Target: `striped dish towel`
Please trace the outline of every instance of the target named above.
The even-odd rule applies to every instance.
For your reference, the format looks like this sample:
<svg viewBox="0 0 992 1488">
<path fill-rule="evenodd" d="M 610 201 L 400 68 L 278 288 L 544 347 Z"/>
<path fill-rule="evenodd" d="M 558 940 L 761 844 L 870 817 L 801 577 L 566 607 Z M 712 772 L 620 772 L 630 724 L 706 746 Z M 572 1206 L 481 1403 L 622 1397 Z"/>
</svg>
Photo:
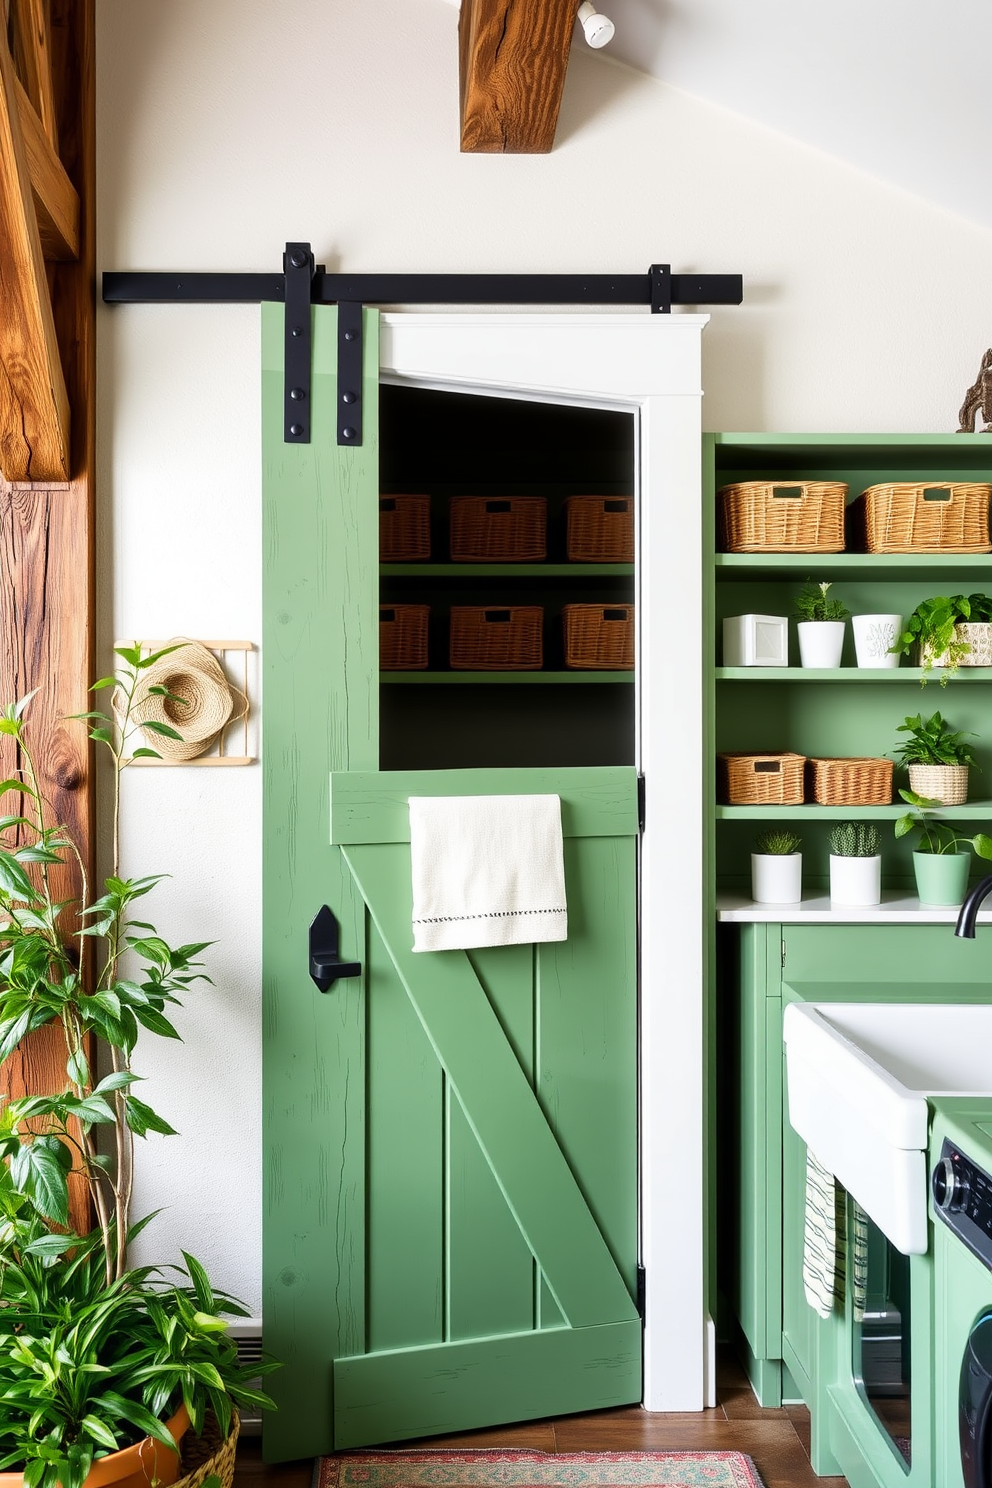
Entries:
<svg viewBox="0 0 992 1488">
<path fill-rule="evenodd" d="M 805 1297 L 808 1303 L 822 1318 L 829 1318 L 836 1304 L 843 1305 L 845 1278 L 846 1247 L 845 1238 L 845 1192 L 833 1176 L 807 1151 L 803 1261 L 802 1270 Z"/>
<path fill-rule="evenodd" d="M 851 1272 L 852 1302 L 855 1322 L 863 1321 L 865 1311 L 867 1294 L 868 1254 L 868 1222 L 866 1214 L 858 1202 L 851 1197 L 850 1201 L 853 1207 L 853 1248 Z"/>
</svg>

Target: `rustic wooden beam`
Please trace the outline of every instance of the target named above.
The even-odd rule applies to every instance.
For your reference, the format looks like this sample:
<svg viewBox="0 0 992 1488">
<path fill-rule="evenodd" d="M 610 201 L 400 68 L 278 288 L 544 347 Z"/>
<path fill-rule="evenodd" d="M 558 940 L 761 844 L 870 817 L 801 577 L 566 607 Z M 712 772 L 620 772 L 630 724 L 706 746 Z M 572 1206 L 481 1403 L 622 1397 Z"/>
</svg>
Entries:
<svg viewBox="0 0 992 1488">
<path fill-rule="evenodd" d="M 52 73 L 48 22 L 44 0 L 15 0 L 15 10 L 19 58 L 22 68 L 22 79 L 29 99 L 39 119 L 44 133 L 54 153 L 58 148 L 57 119 Z"/>
<path fill-rule="evenodd" d="M 6 42 L 0 37 L 0 241 L 4 249 L 0 264 L 0 471 L 7 480 L 65 480 L 69 473 L 69 402 L 61 364 L 41 242 L 31 192 L 29 171 L 19 120 L 13 64 Z"/>
<path fill-rule="evenodd" d="M 46 260 L 75 260 L 79 254 L 79 197 L 22 84 L 15 78 L 14 85 L 19 119 L 43 253 Z"/>
<path fill-rule="evenodd" d="M 68 826 L 81 849 L 91 890 L 93 885 L 94 791 L 92 751 L 82 725 L 67 718 L 90 707 L 88 688 L 94 676 L 95 284 L 95 203 L 94 0 L 52 0 L 52 59 L 63 159 L 81 201 L 80 260 L 52 265 L 53 316 L 63 350 L 66 378 L 74 412 L 68 482 L 46 484 L 36 481 L 0 488 L 0 703 L 40 688 L 29 714 L 45 791 L 59 820 Z M 0 1067 L 0 1091 L 11 1094 L 52 1092 L 65 1084 L 65 1051 L 54 1027 L 32 1034 L 21 1051 Z M 73 1194 L 72 1221 L 83 1231 L 92 1223 L 85 1194 L 78 1184 Z M 68 897 L 81 893 L 81 875 L 75 869 L 58 889 Z"/>
<path fill-rule="evenodd" d="M 559 112 L 578 0 L 462 0 L 459 23 L 461 122 L 461 151 L 472 153 L 546 153 L 551 151 Z"/>
</svg>

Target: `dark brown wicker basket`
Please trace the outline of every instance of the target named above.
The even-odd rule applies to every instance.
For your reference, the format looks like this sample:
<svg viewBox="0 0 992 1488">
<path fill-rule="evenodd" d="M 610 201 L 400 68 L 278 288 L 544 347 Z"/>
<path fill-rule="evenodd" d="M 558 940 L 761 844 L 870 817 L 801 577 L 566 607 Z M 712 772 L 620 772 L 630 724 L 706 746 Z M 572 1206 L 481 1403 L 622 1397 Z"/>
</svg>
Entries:
<svg viewBox="0 0 992 1488">
<path fill-rule="evenodd" d="M 844 517 L 847 486 L 836 482 L 810 481 L 787 482 L 749 481 L 726 486 L 718 492 L 722 548 L 727 552 L 840 552 L 844 550 Z"/>
<path fill-rule="evenodd" d="M 453 562 L 542 561 L 546 558 L 547 503 L 544 497 L 518 497 L 496 498 L 467 496 L 450 498 L 450 555 Z"/>
<path fill-rule="evenodd" d="M 564 503 L 566 512 L 566 551 L 568 560 L 578 562 L 615 562 L 632 563 L 634 559 L 634 534 L 633 501 L 632 497 L 610 497 L 582 495 L 568 498 Z"/>
<path fill-rule="evenodd" d="M 449 659 L 451 668 L 458 670 L 539 670 L 543 663 L 543 608 L 539 606 L 453 606 L 450 613 Z"/>
<path fill-rule="evenodd" d="M 401 604 L 397 605 L 379 605 L 380 670 L 387 671 L 423 670 L 428 667 L 428 629 L 430 606 L 418 604 Z"/>
<path fill-rule="evenodd" d="M 801 804 L 804 799 L 804 756 L 790 753 L 759 754 L 736 752 L 717 754 L 717 783 L 719 801 L 728 804 Z"/>
<path fill-rule="evenodd" d="M 892 800 L 893 761 L 879 757 L 853 757 L 849 758 L 810 758 L 807 763 L 811 800 L 824 805 L 889 805 Z"/>
<path fill-rule="evenodd" d="M 585 604 L 564 605 L 562 615 L 566 669 L 631 670 L 634 666 L 634 605 Z"/>
<path fill-rule="evenodd" d="M 383 495 L 379 500 L 379 554 L 381 562 L 417 562 L 429 559 L 431 551 L 430 516 L 430 495 Z"/>
</svg>

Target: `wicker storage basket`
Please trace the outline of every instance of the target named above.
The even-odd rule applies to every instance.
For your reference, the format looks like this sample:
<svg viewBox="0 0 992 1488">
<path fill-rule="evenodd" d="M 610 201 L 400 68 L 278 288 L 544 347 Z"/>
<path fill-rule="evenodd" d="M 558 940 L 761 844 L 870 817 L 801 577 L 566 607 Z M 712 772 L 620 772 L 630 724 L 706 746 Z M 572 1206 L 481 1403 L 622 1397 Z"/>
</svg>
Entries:
<svg viewBox="0 0 992 1488">
<path fill-rule="evenodd" d="M 519 497 L 495 498 L 466 496 L 450 498 L 450 555 L 453 562 L 541 561 L 546 558 L 547 503 L 544 497 Z"/>
<path fill-rule="evenodd" d="M 449 660 L 451 668 L 457 670 L 540 670 L 543 662 L 543 608 L 539 606 L 452 606 L 450 614 Z"/>
<path fill-rule="evenodd" d="M 804 799 L 804 756 L 790 753 L 758 754 L 737 752 L 717 754 L 718 799 L 727 804 L 801 804 Z"/>
<path fill-rule="evenodd" d="M 919 795 L 946 805 L 958 805 L 966 802 L 968 793 L 969 769 L 967 765 L 914 765 L 908 766 L 910 789 Z"/>
<path fill-rule="evenodd" d="M 379 497 L 379 556 L 381 562 L 415 562 L 429 559 L 431 551 L 430 518 L 430 495 L 395 495 Z"/>
<path fill-rule="evenodd" d="M 810 758 L 808 762 L 809 788 L 808 795 L 816 803 L 826 805 L 889 805 L 892 799 L 893 761 L 881 758 L 853 757 L 849 758 Z"/>
<path fill-rule="evenodd" d="M 632 563 L 634 559 L 633 499 L 629 497 L 573 496 L 565 500 L 566 522 L 566 551 L 568 560 L 578 562 L 615 562 Z"/>
<path fill-rule="evenodd" d="M 864 551 L 883 553 L 914 552 L 992 552 L 989 528 L 989 509 L 992 485 L 983 483 L 918 482 L 878 484 L 869 487 L 850 505 L 851 540 Z"/>
<path fill-rule="evenodd" d="M 225 1441 L 212 1411 L 208 1411 L 203 1431 L 198 1438 L 189 1430 L 183 1438 L 180 1455 L 180 1475 L 173 1488 L 200 1488 L 207 1478 L 217 1475 L 223 1488 L 232 1488 L 235 1467 L 236 1447 L 241 1423 L 236 1410 L 232 1415 L 231 1428 Z"/>
<path fill-rule="evenodd" d="M 634 605 L 608 605 L 583 603 L 565 605 L 562 610 L 565 664 L 568 669 L 631 670 L 634 666 Z"/>
<path fill-rule="evenodd" d="M 839 552 L 844 550 L 844 516 L 847 487 L 844 483 L 822 481 L 788 482 L 753 481 L 727 485 L 718 492 L 722 547 L 728 552 Z"/>
<path fill-rule="evenodd" d="M 418 604 L 401 604 L 397 605 L 379 605 L 379 635 L 380 669 L 386 671 L 427 669 L 428 663 L 428 629 L 430 606 Z"/>
</svg>

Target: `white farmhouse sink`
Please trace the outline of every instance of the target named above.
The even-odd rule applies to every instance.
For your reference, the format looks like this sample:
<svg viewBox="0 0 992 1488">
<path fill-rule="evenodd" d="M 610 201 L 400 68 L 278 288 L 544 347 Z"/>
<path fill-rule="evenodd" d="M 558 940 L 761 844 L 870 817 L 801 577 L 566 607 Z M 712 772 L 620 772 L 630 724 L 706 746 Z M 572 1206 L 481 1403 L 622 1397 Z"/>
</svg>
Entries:
<svg viewBox="0 0 992 1488">
<path fill-rule="evenodd" d="M 872 1004 L 808 1002 L 788 1004 L 783 1019 L 790 1122 L 817 1160 L 841 1182 L 899 1250 L 907 1254 L 923 1254 L 927 1248 L 927 1189 L 928 1096 L 992 1096 L 992 1004 Z"/>
</svg>

